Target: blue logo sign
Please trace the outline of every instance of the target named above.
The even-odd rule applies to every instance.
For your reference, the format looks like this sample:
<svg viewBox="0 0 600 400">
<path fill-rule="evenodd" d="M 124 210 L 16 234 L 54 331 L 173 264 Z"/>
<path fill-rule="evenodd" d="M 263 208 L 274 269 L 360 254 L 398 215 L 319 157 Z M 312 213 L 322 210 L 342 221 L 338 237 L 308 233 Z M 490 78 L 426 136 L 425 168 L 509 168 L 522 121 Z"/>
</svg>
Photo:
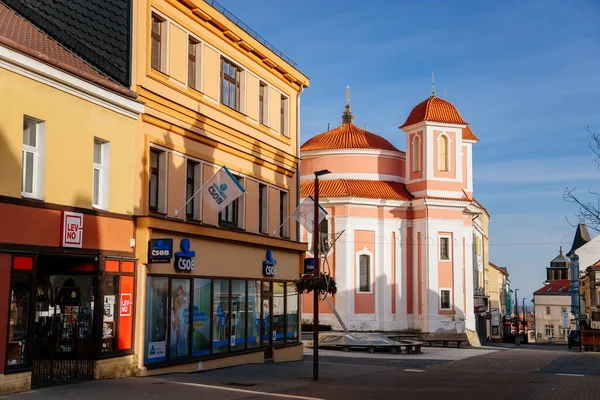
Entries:
<svg viewBox="0 0 600 400">
<path fill-rule="evenodd" d="M 180 245 L 181 251 L 175 253 L 175 260 L 174 267 L 176 271 L 191 271 L 195 270 L 195 260 L 193 259 L 195 256 L 195 251 L 190 250 L 191 245 L 189 239 L 186 238 L 181 240 Z"/>
<path fill-rule="evenodd" d="M 149 245 L 148 263 L 170 263 L 172 257 L 173 251 L 173 239 L 151 239 Z"/>
<path fill-rule="evenodd" d="M 266 255 L 266 259 L 263 263 L 263 275 L 269 277 L 271 276 L 275 276 L 277 272 L 276 266 L 277 262 L 274 258 L 272 250 L 267 250 Z"/>
<path fill-rule="evenodd" d="M 314 274 L 314 258 L 307 258 L 305 259 L 304 260 L 304 274 Z"/>
</svg>

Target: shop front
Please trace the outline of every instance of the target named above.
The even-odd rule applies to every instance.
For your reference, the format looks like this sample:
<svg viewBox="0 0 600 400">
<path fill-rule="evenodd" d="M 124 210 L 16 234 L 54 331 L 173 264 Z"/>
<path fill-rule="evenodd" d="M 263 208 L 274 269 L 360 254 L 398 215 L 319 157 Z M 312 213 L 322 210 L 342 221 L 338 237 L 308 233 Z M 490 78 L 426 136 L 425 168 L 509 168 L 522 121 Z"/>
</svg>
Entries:
<svg viewBox="0 0 600 400">
<path fill-rule="evenodd" d="M 154 230 L 148 244 L 146 272 L 137 289 L 144 293 L 145 306 L 137 336 L 144 356 L 140 358 L 140 375 L 170 372 L 187 372 L 250 363 L 261 363 L 267 360 L 280 361 L 302 359 L 302 346 L 299 340 L 300 334 L 298 295 L 292 280 L 297 277 L 301 252 L 282 248 L 269 248 L 254 244 L 219 240 L 200 236 L 184 237 Z"/>
<path fill-rule="evenodd" d="M 6 340 L 0 347 L 1 370 L 0 381 L 0 392 L 5 393 L 70 382 L 132 375 L 133 335 L 136 261 L 130 243 L 133 233 L 133 219 L 125 216 L 98 215 L 92 211 L 79 210 L 73 211 L 38 209 L 12 205 L 0 205 L 2 209 L 10 207 L 13 218 L 35 215 L 39 224 L 28 227 L 22 224 L 20 229 L 29 228 L 30 232 L 13 231 L 0 234 L 0 335 L 4 333 Z"/>
</svg>

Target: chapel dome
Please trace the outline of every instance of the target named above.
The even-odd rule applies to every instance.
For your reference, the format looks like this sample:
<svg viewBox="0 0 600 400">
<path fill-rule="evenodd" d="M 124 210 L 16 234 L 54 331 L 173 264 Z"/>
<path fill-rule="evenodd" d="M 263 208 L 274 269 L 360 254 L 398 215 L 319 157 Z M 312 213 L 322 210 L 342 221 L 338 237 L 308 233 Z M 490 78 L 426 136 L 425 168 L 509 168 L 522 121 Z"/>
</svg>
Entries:
<svg viewBox="0 0 600 400">
<path fill-rule="evenodd" d="M 402 128 L 424 121 L 433 122 L 453 124 L 468 125 L 468 124 L 460 115 L 456 107 L 446 100 L 440 98 L 433 95 L 427 99 L 415 106 L 410 113 L 404 123 L 399 127 Z"/>
<path fill-rule="evenodd" d="M 380 136 L 362 129 L 353 124 L 353 118 L 348 104 L 343 116 L 343 121 L 341 125 L 329 131 L 319 134 L 308 140 L 301 146 L 300 151 L 311 151 L 341 149 L 361 149 L 384 150 L 401 152 L 387 140 Z"/>
</svg>

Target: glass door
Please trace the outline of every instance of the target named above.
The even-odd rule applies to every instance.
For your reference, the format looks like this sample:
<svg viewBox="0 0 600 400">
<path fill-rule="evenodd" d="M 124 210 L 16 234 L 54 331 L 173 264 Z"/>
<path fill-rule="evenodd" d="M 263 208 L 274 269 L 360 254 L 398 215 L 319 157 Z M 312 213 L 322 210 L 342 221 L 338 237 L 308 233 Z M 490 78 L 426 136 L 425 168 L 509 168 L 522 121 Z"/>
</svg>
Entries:
<svg viewBox="0 0 600 400">
<path fill-rule="evenodd" d="M 261 343 L 265 350 L 265 359 L 269 359 L 273 357 L 272 346 L 272 336 L 271 332 L 272 322 L 272 298 L 269 296 L 267 297 L 263 295 L 262 306 L 261 329 Z"/>
</svg>

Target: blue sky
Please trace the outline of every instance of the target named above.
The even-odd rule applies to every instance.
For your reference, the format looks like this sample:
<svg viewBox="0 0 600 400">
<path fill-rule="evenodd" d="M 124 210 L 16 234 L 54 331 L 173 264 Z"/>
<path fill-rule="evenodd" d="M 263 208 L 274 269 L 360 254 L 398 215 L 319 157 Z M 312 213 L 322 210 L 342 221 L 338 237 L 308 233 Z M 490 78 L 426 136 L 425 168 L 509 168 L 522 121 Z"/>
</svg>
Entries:
<svg viewBox="0 0 600 400">
<path fill-rule="evenodd" d="M 559 245 L 569 250 L 575 230 L 567 221 L 577 223 L 577 209 L 561 198 L 566 186 L 578 187 L 577 192 L 586 198 L 587 189 L 600 190 L 600 171 L 588 146 L 590 139 L 586 125 L 600 132 L 600 26 L 597 21 L 600 11 L 600 2 L 593 0 L 564 1 L 558 0 L 522 1 L 349 1 L 333 0 L 286 2 L 270 0 L 219 0 L 223 5 L 297 63 L 301 71 L 311 79 L 310 86 L 302 95 L 301 114 L 301 142 L 339 123 L 345 102 L 345 85 L 351 86 L 353 111 L 356 125 L 383 136 L 401 149 L 405 148 L 404 133 L 398 129 L 411 109 L 430 95 L 431 71 L 435 72 L 437 95 L 441 97 L 444 91 L 481 140 L 475 146 L 473 159 L 475 196 L 490 212 L 490 260 L 509 269 L 513 288 L 519 288 L 519 298 L 532 298 L 532 292 L 544 284 L 545 268 L 558 253 Z"/>
</svg>

